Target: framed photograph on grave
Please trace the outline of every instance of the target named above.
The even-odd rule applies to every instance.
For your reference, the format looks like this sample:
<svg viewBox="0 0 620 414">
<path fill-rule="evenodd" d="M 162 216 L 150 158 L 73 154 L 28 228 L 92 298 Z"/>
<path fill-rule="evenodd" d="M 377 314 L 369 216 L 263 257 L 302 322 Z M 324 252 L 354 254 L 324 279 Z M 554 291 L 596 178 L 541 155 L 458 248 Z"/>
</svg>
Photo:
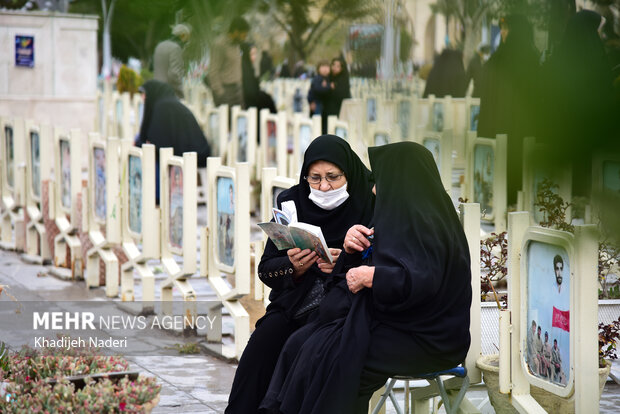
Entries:
<svg viewBox="0 0 620 414">
<path fill-rule="evenodd" d="M 572 351 L 575 339 L 571 333 L 575 331 L 571 316 L 574 305 L 574 284 L 572 234 L 548 229 L 530 228 L 526 234 L 522 251 L 521 274 L 525 276 L 525 283 L 522 283 L 521 322 L 521 361 L 528 380 L 531 384 L 545 389 L 561 397 L 570 395 L 573 387 L 573 366 L 574 356 Z"/>
<path fill-rule="evenodd" d="M 441 144 L 438 138 L 427 137 L 423 139 L 423 146 L 427 148 L 431 153 L 438 167 L 439 171 L 441 171 Z"/>
<path fill-rule="evenodd" d="M 59 139 L 60 178 L 60 204 L 67 214 L 71 213 L 71 154 L 70 141 L 65 137 Z"/>
<path fill-rule="evenodd" d="M 387 144 L 389 144 L 390 140 L 388 134 L 383 132 L 377 132 L 374 134 L 374 138 L 373 140 L 374 146 L 379 146 Z"/>
<path fill-rule="evenodd" d="M 171 160 L 167 170 L 169 188 L 168 192 L 169 202 L 168 216 L 169 224 L 169 233 L 168 242 L 171 252 L 181 255 L 183 251 L 183 169 L 181 165 L 173 164 Z"/>
<path fill-rule="evenodd" d="M 368 97 L 366 101 L 367 122 L 372 123 L 377 121 L 377 102 L 376 98 L 372 97 Z"/>
<path fill-rule="evenodd" d="M 131 234 L 140 238 L 142 231 L 142 158 L 136 155 L 130 154 L 128 157 L 128 164 L 127 171 L 128 187 L 127 185 L 128 197 L 127 222 Z"/>
<path fill-rule="evenodd" d="M 480 105 L 472 104 L 470 104 L 469 109 L 469 131 L 477 131 L 478 125 L 478 120 L 480 109 Z"/>
<path fill-rule="evenodd" d="M 266 121 L 266 132 L 267 136 L 266 149 L 266 167 L 277 167 L 277 125 L 275 120 L 270 119 Z"/>
<path fill-rule="evenodd" d="M 93 210 L 95 220 L 101 224 L 104 224 L 106 220 L 107 196 L 106 189 L 106 158 L 105 145 L 97 143 L 92 145 L 91 149 L 92 153 L 91 163 L 92 162 L 90 170 L 93 175 L 90 177 L 92 185 L 91 198 L 91 203 Z"/>
<path fill-rule="evenodd" d="M 493 146 L 482 144 L 475 144 L 473 154 L 473 202 L 480 204 L 481 211 L 484 212 L 484 217 L 493 220 L 493 189 L 495 165 L 494 150 Z"/>
<path fill-rule="evenodd" d="M 29 154 L 28 154 L 30 166 L 30 180 L 29 184 L 31 197 L 38 202 L 40 201 L 41 193 L 41 169 L 40 146 L 41 145 L 40 136 L 38 128 L 31 128 L 29 131 Z"/>
<path fill-rule="evenodd" d="M 215 234 L 216 248 L 216 252 L 215 257 L 220 269 L 224 271 L 233 272 L 235 264 L 235 195 L 236 195 L 234 178 L 232 174 L 220 173 L 216 179 L 216 230 Z"/>
<path fill-rule="evenodd" d="M 410 133 L 411 105 L 411 101 L 406 99 L 398 101 L 397 115 L 398 117 L 398 124 L 402 140 L 408 140 Z"/>
<path fill-rule="evenodd" d="M 14 134 L 13 125 L 9 124 L 5 124 L 4 129 L 4 154 L 5 158 L 4 167 L 4 172 L 6 179 L 6 184 L 9 190 L 13 190 L 14 186 L 14 167 L 15 163 L 14 142 Z"/>
<path fill-rule="evenodd" d="M 432 131 L 438 132 L 442 132 L 444 127 L 444 107 L 442 102 L 433 102 L 433 108 L 432 106 L 433 111 L 432 116 Z"/>
<path fill-rule="evenodd" d="M 346 128 L 339 126 L 338 125 L 335 129 L 335 135 L 340 137 L 347 141 L 348 138 L 348 132 Z"/>
<path fill-rule="evenodd" d="M 616 160 L 606 160 L 602 162 L 602 190 L 606 192 L 620 193 L 620 159 Z"/>
<path fill-rule="evenodd" d="M 244 115 L 240 115 L 236 118 L 237 146 L 237 162 L 248 162 L 248 118 Z"/>
</svg>

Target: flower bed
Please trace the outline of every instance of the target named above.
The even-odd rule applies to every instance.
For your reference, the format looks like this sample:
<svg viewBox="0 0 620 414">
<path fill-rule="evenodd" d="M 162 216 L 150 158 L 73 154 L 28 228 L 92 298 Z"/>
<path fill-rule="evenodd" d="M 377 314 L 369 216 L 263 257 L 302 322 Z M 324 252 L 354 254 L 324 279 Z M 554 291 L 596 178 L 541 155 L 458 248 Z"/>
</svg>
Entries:
<svg viewBox="0 0 620 414">
<path fill-rule="evenodd" d="M 3 395 L 0 399 L 0 413 L 50 412 L 84 413 L 97 412 L 106 413 L 129 412 L 150 412 L 158 398 L 161 386 L 157 384 L 155 378 L 139 377 L 132 379 L 127 375 L 122 374 L 127 371 L 129 363 L 120 357 L 96 355 L 96 350 L 90 349 L 65 350 L 47 349 L 37 350 L 24 346 L 19 352 L 11 354 L 0 349 L 0 380 Z M 109 377 L 98 375 L 103 373 L 116 373 Z M 80 381 L 71 381 L 77 376 Z"/>
</svg>

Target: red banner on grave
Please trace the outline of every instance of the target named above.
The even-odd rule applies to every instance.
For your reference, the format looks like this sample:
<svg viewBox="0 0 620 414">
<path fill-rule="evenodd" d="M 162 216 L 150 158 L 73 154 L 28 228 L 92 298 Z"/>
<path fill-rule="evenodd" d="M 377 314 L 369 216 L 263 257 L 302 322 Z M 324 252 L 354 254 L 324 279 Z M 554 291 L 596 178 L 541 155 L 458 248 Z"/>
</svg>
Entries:
<svg viewBox="0 0 620 414">
<path fill-rule="evenodd" d="M 566 331 L 570 333 L 570 311 L 564 311 L 560 310 L 553 306 L 552 326 L 557 327 Z"/>
</svg>

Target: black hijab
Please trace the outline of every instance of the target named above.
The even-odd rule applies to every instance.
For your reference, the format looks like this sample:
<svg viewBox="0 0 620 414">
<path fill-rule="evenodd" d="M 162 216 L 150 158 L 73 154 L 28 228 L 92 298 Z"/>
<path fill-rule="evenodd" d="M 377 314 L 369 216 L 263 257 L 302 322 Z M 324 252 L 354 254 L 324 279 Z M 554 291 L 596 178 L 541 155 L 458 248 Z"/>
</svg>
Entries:
<svg viewBox="0 0 620 414">
<path fill-rule="evenodd" d="M 327 245 L 332 248 L 342 248 L 347 230 L 355 224 L 369 225 L 372 218 L 374 203 L 373 184 L 370 172 L 345 140 L 333 135 L 322 135 L 311 142 L 305 153 L 299 184 L 284 191 L 278 196 L 277 205 L 280 209 L 284 201 L 294 201 L 299 221 L 321 227 Z M 311 164 L 320 160 L 330 162 L 338 166 L 346 175 L 349 198 L 341 205 L 332 210 L 324 210 L 309 199 L 310 188 L 305 178 Z M 320 271 L 315 263 L 308 270 L 300 281 L 292 282 L 290 278 L 278 278 L 279 282 L 268 280 L 263 280 L 272 287 L 267 314 L 276 311 L 281 311 L 289 318 L 293 317 L 299 303 L 313 285 L 316 278 L 326 279 L 330 276 Z M 286 250 L 278 250 L 271 240 L 268 240 L 262 257 L 258 267 L 259 273 L 268 273 L 291 265 Z"/>
<path fill-rule="evenodd" d="M 371 191 L 372 187 L 371 174 L 347 142 L 341 138 L 334 135 L 322 135 L 311 142 L 305 153 L 299 183 L 282 193 L 279 203 L 286 200 L 293 200 L 297 206 L 298 221 L 320 226 L 329 247 L 342 248 L 346 232 L 352 225 L 369 222 L 373 212 L 374 196 Z M 335 164 L 343 171 L 347 180 L 347 190 L 349 197 L 343 204 L 332 210 L 325 210 L 319 207 L 307 197 L 310 195 L 310 187 L 304 177 L 308 174 L 309 167 L 315 162 L 323 160 Z"/>
<path fill-rule="evenodd" d="M 201 129 L 191 111 L 178 100 L 172 87 L 167 83 L 155 80 L 149 80 L 142 87 L 146 93 L 142 124 L 140 130 L 140 143 L 150 142 L 158 148 L 173 147 L 175 156 L 181 156 L 185 152 L 197 151 L 198 167 L 206 167 L 206 160 L 210 153 L 210 147 Z"/>
</svg>

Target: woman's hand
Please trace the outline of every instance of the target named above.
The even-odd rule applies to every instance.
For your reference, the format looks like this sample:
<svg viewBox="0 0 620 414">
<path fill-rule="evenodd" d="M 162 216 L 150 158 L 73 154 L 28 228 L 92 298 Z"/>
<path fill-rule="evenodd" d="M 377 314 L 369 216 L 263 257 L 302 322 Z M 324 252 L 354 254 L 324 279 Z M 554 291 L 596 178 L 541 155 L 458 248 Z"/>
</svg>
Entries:
<svg viewBox="0 0 620 414">
<path fill-rule="evenodd" d="M 319 258 L 317 261 L 319 269 L 323 272 L 328 274 L 332 272 L 338 258 L 342 250 L 334 248 L 330 248 L 329 250 L 332 257 L 333 261 L 331 264 Z"/>
<path fill-rule="evenodd" d="M 370 229 L 362 225 L 357 224 L 353 226 L 348 230 L 344 240 L 343 246 L 346 253 L 351 254 L 357 252 L 361 252 L 367 249 L 371 244 L 367 237 L 374 234 L 374 229 Z"/>
<path fill-rule="evenodd" d="M 299 248 L 288 249 L 287 254 L 293 266 L 294 270 L 293 276 L 296 278 L 304 274 L 310 266 L 312 266 L 318 259 L 316 252 L 307 249 L 303 250 L 303 251 Z"/>
<path fill-rule="evenodd" d="M 349 270 L 346 275 L 347 283 L 349 289 L 353 294 L 357 293 L 364 288 L 372 288 L 374 275 L 375 266 L 360 266 Z"/>
</svg>

